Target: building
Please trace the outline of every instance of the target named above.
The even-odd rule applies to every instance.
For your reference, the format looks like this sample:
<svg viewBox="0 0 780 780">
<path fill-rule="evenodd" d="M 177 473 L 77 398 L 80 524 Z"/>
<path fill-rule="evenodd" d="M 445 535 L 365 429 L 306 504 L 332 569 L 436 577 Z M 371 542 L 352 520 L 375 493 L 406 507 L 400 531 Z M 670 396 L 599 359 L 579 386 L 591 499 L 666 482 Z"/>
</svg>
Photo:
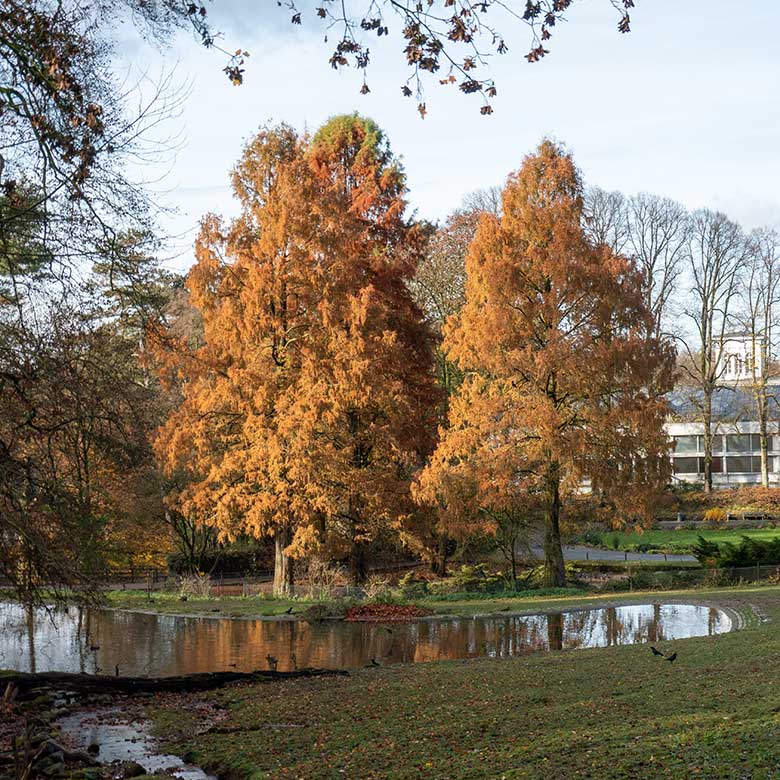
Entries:
<svg viewBox="0 0 780 780">
<path fill-rule="evenodd" d="M 761 484 L 761 466 L 759 436 L 759 425 L 756 420 L 755 401 L 750 384 L 755 373 L 761 374 L 761 348 L 753 350 L 753 338 L 739 334 L 728 334 L 724 340 L 720 371 L 722 385 L 716 389 L 713 399 L 713 452 L 712 467 L 714 487 L 723 488 Z M 704 445 L 703 441 L 704 425 L 701 421 L 701 390 L 679 387 L 670 394 L 671 413 L 666 428 L 673 441 L 673 482 L 703 482 Z M 780 437 L 777 421 L 770 428 L 768 454 L 769 486 L 780 486 Z M 768 390 L 770 397 L 770 420 L 780 421 L 780 379 L 770 380 Z"/>
</svg>

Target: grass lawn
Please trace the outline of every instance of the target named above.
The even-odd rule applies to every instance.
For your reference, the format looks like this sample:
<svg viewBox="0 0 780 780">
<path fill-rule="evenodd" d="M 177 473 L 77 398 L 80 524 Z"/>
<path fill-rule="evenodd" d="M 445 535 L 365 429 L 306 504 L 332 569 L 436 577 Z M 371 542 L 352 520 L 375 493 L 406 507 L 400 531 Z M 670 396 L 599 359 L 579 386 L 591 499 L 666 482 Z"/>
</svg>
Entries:
<svg viewBox="0 0 780 780">
<path fill-rule="evenodd" d="M 679 653 L 674 665 L 653 656 L 645 645 L 531 655 L 520 658 L 428 663 L 359 670 L 343 678 L 305 679 L 233 688 L 192 696 L 189 705 L 157 709 L 156 718 L 167 746 L 231 780 L 346 778 L 361 780 L 520 778 L 581 778 L 634 780 L 708 778 L 767 780 L 780 776 L 780 588 L 766 587 L 703 592 L 690 595 L 744 611 L 755 605 L 770 621 L 753 620 L 746 629 L 717 637 L 661 643 L 661 649 Z M 227 719 L 198 734 L 201 706 L 207 701 L 227 708 Z M 536 609 L 550 605 L 547 599 L 533 605 Z"/>
<path fill-rule="evenodd" d="M 257 596 L 250 597 L 232 596 L 198 598 L 191 596 L 183 602 L 177 593 L 154 591 L 148 596 L 146 591 L 132 590 L 117 590 L 104 593 L 107 607 L 171 614 L 213 615 L 227 617 L 267 617 L 287 614 L 288 609 L 292 609 L 292 614 L 301 613 L 311 606 L 313 602 L 301 599 L 291 599 Z"/>
<path fill-rule="evenodd" d="M 647 548 L 647 551 L 654 551 L 670 553 L 688 553 L 696 543 L 699 535 L 712 542 L 721 543 L 728 542 L 738 544 L 743 535 L 758 540 L 774 539 L 780 536 L 780 528 L 748 529 L 712 529 L 700 530 L 683 528 L 678 530 L 648 530 L 643 533 L 611 531 L 606 531 L 600 534 L 601 546 L 606 548 L 633 551 L 641 546 Z"/>
</svg>

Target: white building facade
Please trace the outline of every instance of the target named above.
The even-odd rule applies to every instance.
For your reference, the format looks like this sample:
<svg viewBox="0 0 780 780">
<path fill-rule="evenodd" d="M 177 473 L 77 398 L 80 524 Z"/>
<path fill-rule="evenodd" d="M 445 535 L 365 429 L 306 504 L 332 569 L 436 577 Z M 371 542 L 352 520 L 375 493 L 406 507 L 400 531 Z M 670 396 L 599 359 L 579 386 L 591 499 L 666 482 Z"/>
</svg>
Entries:
<svg viewBox="0 0 780 780">
<path fill-rule="evenodd" d="M 716 389 L 713 399 L 713 441 L 712 464 L 713 486 L 723 488 L 761 484 L 761 466 L 759 428 L 755 413 L 756 403 L 750 384 L 761 371 L 760 345 L 751 338 L 737 334 L 730 334 L 724 339 L 720 371 L 722 385 Z M 701 417 L 701 392 L 694 389 L 679 387 L 669 396 L 672 414 L 665 427 L 673 442 L 673 482 L 697 483 L 704 481 L 704 424 L 698 421 Z M 780 384 L 775 380 L 767 389 L 770 396 L 769 413 L 768 469 L 770 486 L 780 487 L 780 438 L 778 424 L 780 420 Z"/>
</svg>

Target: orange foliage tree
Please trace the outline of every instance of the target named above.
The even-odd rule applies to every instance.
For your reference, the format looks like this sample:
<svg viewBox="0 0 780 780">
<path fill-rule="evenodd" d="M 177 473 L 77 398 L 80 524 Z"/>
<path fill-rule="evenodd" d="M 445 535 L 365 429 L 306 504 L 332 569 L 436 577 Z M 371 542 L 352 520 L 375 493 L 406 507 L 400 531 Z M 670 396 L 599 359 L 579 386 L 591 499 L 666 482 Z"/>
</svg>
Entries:
<svg viewBox="0 0 780 780">
<path fill-rule="evenodd" d="M 316 548 L 326 533 L 340 534 L 349 542 L 355 580 L 365 574 L 364 546 L 380 523 L 397 521 L 410 510 L 409 485 L 411 471 L 428 453 L 431 426 L 424 419 L 435 400 L 428 332 L 404 285 L 416 266 L 417 231 L 403 219 L 405 179 L 379 129 L 371 121 L 351 116 L 332 119 L 313 139 L 301 138 L 288 126 L 266 129 L 249 144 L 232 178 L 242 213 L 227 229 L 216 217 L 205 218 L 196 248 L 198 261 L 187 278 L 192 302 L 204 318 L 204 345 L 174 357 L 184 382 L 182 403 L 163 427 L 156 447 L 169 473 L 187 471 L 189 480 L 172 498 L 178 510 L 218 529 L 224 537 L 273 535 L 276 542 L 275 592 L 288 592 L 293 585 L 292 558 Z"/>
<path fill-rule="evenodd" d="M 466 375 L 451 403 L 448 422 L 436 451 L 416 484 L 417 499 L 440 507 L 442 523 L 452 534 L 481 527 L 496 531 L 496 516 L 529 517 L 538 512 L 545 524 L 545 584 L 559 587 L 565 580 L 559 522 L 589 484 L 591 494 L 617 518 L 647 518 L 654 498 L 668 480 L 668 443 L 662 427 L 667 409 L 662 394 L 670 389 L 674 353 L 667 343 L 648 336 L 650 314 L 642 299 L 642 278 L 630 261 L 603 245 L 590 244 L 582 229 L 582 183 L 571 157 L 557 144 L 546 140 L 509 180 L 504 191 L 502 217 L 484 214 L 466 260 L 466 305 L 445 326 L 444 350 Z"/>
</svg>

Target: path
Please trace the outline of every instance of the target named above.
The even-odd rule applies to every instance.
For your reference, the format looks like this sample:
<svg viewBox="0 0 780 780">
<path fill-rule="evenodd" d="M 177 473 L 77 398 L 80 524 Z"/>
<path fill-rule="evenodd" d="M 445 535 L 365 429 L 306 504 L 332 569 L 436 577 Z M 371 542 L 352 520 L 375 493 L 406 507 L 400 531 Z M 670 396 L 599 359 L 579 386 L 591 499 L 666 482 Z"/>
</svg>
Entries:
<svg viewBox="0 0 780 780">
<path fill-rule="evenodd" d="M 583 545 L 563 545 L 564 560 L 579 561 L 591 560 L 596 561 L 634 561 L 657 562 L 696 562 L 694 555 L 681 554 L 648 553 L 628 552 L 590 547 Z M 537 559 L 544 559 L 544 552 L 542 546 L 534 546 L 531 550 Z"/>
</svg>

